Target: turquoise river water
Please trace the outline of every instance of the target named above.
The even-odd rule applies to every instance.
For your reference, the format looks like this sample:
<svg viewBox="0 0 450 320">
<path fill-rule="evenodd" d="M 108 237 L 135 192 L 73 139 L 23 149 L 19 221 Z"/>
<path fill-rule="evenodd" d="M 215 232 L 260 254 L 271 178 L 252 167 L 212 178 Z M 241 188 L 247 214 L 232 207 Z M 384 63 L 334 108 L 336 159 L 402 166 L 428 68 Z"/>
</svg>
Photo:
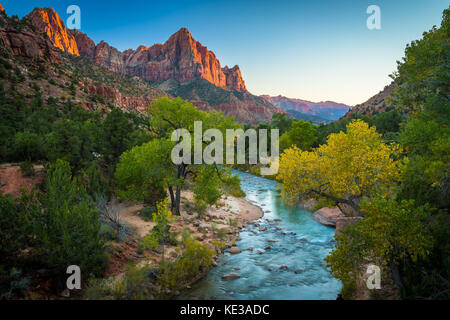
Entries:
<svg viewBox="0 0 450 320">
<path fill-rule="evenodd" d="M 277 188 L 277 182 L 238 171 L 233 172 L 241 177 L 242 188 L 246 194 L 247 200 L 263 209 L 265 216 L 258 221 L 260 226 L 249 225 L 240 234 L 241 240 L 235 244 L 243 250 L 241 254 L 232 255 L 227 252 L 219 258 L 217 267 L 211 269 L 207 277 L 197 283 L 180 298 L 185 299 L 215 299 L 250 300 L 254 299 L 275 300 L 335 300 L 341 288 L 341 282 L 334 278 L 325 267 L 324 258 L 335 246 L 334 229 L 320 224 L 313 220 L 311 212 L 288 206 L 283 201 Z M 235 280 L 222 280 L 222 276 L 228 273 L 237 273 L 242 277 Z M 259 227 L 266 227 L 267 231 L 259 231 Z M 280 270 L 282 265 L 286 265 L 288 269 Z M 253 246 L 253 251 L 244 250 Z M 272 249 L 264 250 L 269 244 Z M 258 255 L 258 251 L 264 252 Z"/>
</svg>

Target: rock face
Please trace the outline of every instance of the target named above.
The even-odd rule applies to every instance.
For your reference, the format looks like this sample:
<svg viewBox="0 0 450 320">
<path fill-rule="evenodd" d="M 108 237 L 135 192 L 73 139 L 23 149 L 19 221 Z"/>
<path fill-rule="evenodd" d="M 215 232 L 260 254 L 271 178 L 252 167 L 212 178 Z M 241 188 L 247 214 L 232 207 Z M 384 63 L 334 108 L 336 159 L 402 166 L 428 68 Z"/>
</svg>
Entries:
<svg viewBox="0 0 450 320">
<path fill-rule="evenodd" d="M 232 68 L 222 67 L 214 53 L 195 40 L 191 34 L 186 28 L 182 28 L 178 32 L 171 36 L 165 44 L 156 44 L 149 48 L 143 45 L 135 50 L 131 49 L 121 52 L 103 41 L 97 45 L 84 34 L 76 30 L 70 31 L 76 41 L 80 54 L 104 66 L 110 67 L 113 71 L 135 75 L 148 81 L 156 82 L 171 79 L 184 82 L 194 79 L 204 79 L 217 86 L 225 89 L 245 92 L 246 88 L 238 65 Z"/>
<path fill-rule="evenodd" d="M 313 214 L 313 219 L 322 224 L 327 226 L 336 227 L 336 221 L 341 218 L 344 218 L 345 216 L 340 210 L 339 208 L 321 208 Z"/>
<path fill-rule="evenodd" d="M 222 67 L 215 54 L 193 38 L 190 32 L 184 27 L 169 38 L 165 44 L 156 44 L 151 47 L 141 46 L 135 50 L 120 51 L 103 41 L 96 45 L 88 36 L 77 30 L 68 30 L 62 20 L 52 8 L 36 8 L 26 17 L 38 32 L 45 33 L 56 48 L 72 54 L 84 56 L 103 66 L 109 67 L 114 72 L 126 73 L 140 77 L 146 80 L 155 82 L 173 79 L 184 82 L 194 79 L 204 79 L 219 87 L 229 90 L 246 92 L 246 88 L 238 65 L 232 68 Z"/>
<path fill-rule="evenodd" d="M 79 55 L 78 47 L 74 37 L 68 31 L 63 21 L 53 9 L 49 8 L 42 9 L 40 8 L 36 8 L 30 13 L 26 17 L 36 29 L 38 33 L 39 32 L 47 34 L 48 37 L 54 46 L 64 51 L 75 55 Z"/>
<path fill-rule="evenodd" d="M 99 96 L 106 99 L 108 101 L 112 102 L 113 105 L 120 106 L 130 110 L 145 111 L 148 105 L 154 102 L 156 96 L 149 94 L 140 96 L 124 95 L 116 88 L 97 83 L 97 84 L 90 85 L 86 88 L 89 93 Z M 90 105 L 85 103 L 84 105 L 89 109 L 93 109 Z"/>
<path fill-rule="evenodd" d="M 51 62 L 56 63 L 60 61 L 60 56 L 58 51 L 49 40 L 41 36 L 26 26 L 19 30 L 9 26 L 6 15 L 3 10 L 0 14 L 0 42 L 4 47 L 9 48 L 14 55 L 19 57 L 36 59 L 44 57 Z M 10 18 L 14 20 L 16 18 Z"/>
</svg>

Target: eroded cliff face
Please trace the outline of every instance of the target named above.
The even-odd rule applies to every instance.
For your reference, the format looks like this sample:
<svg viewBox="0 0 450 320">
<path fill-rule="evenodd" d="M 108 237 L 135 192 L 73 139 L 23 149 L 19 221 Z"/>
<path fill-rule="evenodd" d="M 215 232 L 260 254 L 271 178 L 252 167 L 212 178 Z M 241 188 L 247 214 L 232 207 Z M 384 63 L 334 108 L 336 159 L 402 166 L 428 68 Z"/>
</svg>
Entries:
<svg viewBox="0 0 450 320">
<path fill-rule="evenodd" d="M 103 41 L 97 45 L 84 34 L 75 30 L 70 30 L 76 41 L 80 54 L 102 65 L 107 66 L 116 72 L 126 73 L 140 77 L 148 81 L 157 82 L 172 79 L 182 82 L 198 79 L 204 79 L 221 88 L 238 91 L 246 91 L 245 83 L 238 66 L 231 68 L 226 67 L 222 68 L 220 63 L 215 54 L 193 38 L 191 34 L 186 28 L 182 28 L 178 32 L 171 36 L 165 44 L 156 44 L 149 48 L 143 45 L 135 50 L 131 49 L 121 52 Z"/>
<path fill-rule="evenodd" d="M 53 9 L 49 8 L 42 9 L 40 8 L 36 8 L 30 13 L 26 17 L 36 29 L 37 32 L 45 33 L 53 44 L 56 47 L 60 49 L 65 52 L 79 56 L 78 47 L 74 37 L 71 33 L 69 33 L 63 21 Z"/>
<path fill-rule="evenodd" d="M 51 62 L 56 63 L 60 62 L 60 56 L 58 51 L 50 40 L 46 39 L 34 31 L 26 23 L 19 28 L 12 27 L 9 23 L 19 24 L 20 22 L 17 17 L 13 18 L 8 18 L 2 6 L 0 4 L 0 44 L 15 55 L 24 58 L 40 59 L 44 57 Z"/>
</svg>

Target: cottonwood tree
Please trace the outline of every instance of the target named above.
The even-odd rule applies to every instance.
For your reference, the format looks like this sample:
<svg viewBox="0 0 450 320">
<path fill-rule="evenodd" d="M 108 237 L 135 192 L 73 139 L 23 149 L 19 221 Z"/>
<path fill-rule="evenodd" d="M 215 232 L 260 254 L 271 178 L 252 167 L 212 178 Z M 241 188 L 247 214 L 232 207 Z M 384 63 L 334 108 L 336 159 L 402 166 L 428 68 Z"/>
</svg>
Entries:
<svg viewBox="0 0 450 320">
<path fill-rule="evenodd" d="M 385 144 L 382 139 L 381 135 L 376 132 L 375 128 L 360 120 L 354 120 L 347 127 L 347 133 L 342 132 L 330 135 L 326 143 L 311 151 L 302 151 L 296 147 L 286 150 L 280 159 L 280 168 L 277 179 L 282 182 L 282 194 L 285 199 L 292 202 L 310 197 L 321 198 L 326 198 L 341 204 L 345 204 L 351 207 L 354 211 L 359 212 L 360 203 L 363 198 L 371 198 L 379 194 L 389 194 L 392 186 L 399 179 L 401 162 L 395 158 L 399 150 L 397 146 Z"/>
<path fill-rule="evenodd" d="M 224 184 L 239 183 L 236 179 L 231 179 L 226 170 L 217 166 L 217 162 L 207 164 L 195 161 L 195 153 L 186 153 L 184 148 L 178 156 L 187 161 L 176 162 L 172 161 L 172 157 L 176 143 L 170 140 L 173 134 L 182 136 L 187 148 L 195 149 L 194 134 L 195 122 L 202 122 L 201 134 L 210 129 L 216 129 L 223 133 L 227 129 L 232 129 L 237 127 L 232 118 L 227 118 L 217 112 L 204 112 L 197 109 L 190 103 L 179 98 L 171 99 L 165 97 L 159 99 L 147 109 L 151 118 L 150 123 L 150 128 L 157 137 L 148 143 L 132 149 L 122 155 L 116 171 L 116 179 L 120 189 L 119 194 L 127 198 L 142 200 L 150 193 L 150 187 L 167 190 L 171 201 L 171 209 L 175 215 L 180 215 L 181 191 L 185 184 L 188 177 L 192 177 L 193 183 L 199 185 L 194 190 L 210 190 L 224 189 Z M 221 192 L 212 192 L 216 197 L 203 197 L 198 194 L 197 199 L 212 204 L 220 198 Z M 201 156 L 208 146 L 201 136 L 199 148 Z M 208 180 L 197 178 L 203 176 L 204 169 L 211 173 Z M 204 184 L 209 180 L 208 186 Z"/>
</svg>

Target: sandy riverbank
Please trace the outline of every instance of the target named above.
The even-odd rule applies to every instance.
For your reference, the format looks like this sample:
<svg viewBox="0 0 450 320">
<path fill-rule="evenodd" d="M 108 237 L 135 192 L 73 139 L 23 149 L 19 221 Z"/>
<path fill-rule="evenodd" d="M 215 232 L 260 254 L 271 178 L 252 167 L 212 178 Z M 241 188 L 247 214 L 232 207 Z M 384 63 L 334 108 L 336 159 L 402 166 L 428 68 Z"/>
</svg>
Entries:
<svg viewBox="0 0 450 320">
<path fill-rule="evenodd" d="M 181 215 L 177 217 L 175 222 L 171 223 L 171 232 L 176 232 L 181 240 L 181 231 L 185 228 L 189 229 L 192 237 L 211 248 L 215 248 L 214 244 L 218 241 L 222 242 L 225 248 L 232 248 L 239 236 L 239 232 L 247 225 L 253 221 L 263 217 L 264 214 L 261 208 L 252 204 L 243 198 L 239 198 L 230 196 L 224 197 L 216 205 L 208 207 L 205 213 L 201 216 L 192 209 L 193 194 L 189 191 L 182 192 Z M 121 277 L 126 268 L 127 254 L 140 265 L 146 265 L 157 266 L 161 260 L 162 252 L 145 252 L 140 254 L 136 254 L 136 250 L 139 240 L 148 235 L 155 225 L 152 221 L 146 221 L 140 216 L 144 205 L 137 203 L 122 203 L 120 206 L 120 219 L 129 226 L 134 229 L 132 239 L 123 244 L 113 244 L 118 247 L 122 254 L 111 262 L 107 274 L 111 276 Z M 178 246 L 165 245 L 164 254 L 166 260 L 173 260 L 177 258 Z M 215 260 L 223 251 L 219 250 L 216 255 Z"/>
</svg>

